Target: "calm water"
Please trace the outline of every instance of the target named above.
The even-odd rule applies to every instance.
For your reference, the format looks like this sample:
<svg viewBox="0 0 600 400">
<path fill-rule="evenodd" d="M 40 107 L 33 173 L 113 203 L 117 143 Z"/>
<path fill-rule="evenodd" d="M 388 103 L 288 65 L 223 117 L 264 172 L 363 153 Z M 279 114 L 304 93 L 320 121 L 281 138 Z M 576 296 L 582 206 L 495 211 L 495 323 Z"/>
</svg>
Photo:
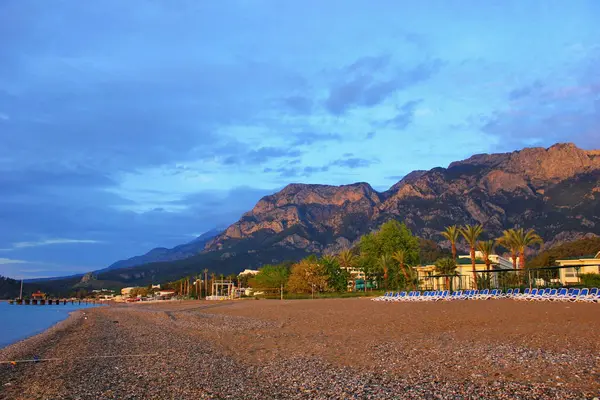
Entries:
<svg viewBox="0 0 600 400">
<path fill-rule="evenodd" d="M 24 338 L 37 334 L 45 330 L 60 321 L 67 318 L 70 312 L 79 309 L 95 307 L 92 305 L 79 305 L 75 304 L 59 305 L 11 305 L 7 302 L 0 302 L 0 348 Z"/>
</svg>

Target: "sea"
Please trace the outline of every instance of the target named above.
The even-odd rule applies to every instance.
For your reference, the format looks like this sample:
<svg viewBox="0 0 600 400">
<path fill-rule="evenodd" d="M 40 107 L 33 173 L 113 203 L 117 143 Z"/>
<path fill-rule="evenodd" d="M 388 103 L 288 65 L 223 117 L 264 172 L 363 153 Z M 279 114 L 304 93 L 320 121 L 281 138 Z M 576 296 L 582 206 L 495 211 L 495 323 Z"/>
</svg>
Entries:
<svg viewBox="0 0 600 400">
<path fill-rule="evenodd" d="M 0 301 L 0 349 L 15 342 L 40 333 L 68 317 L 70 312 L 80 309 L 96 307 L 99 305 L 87 304 L 45 305 L 12 305 L 4 301 Z"/>
</svg>

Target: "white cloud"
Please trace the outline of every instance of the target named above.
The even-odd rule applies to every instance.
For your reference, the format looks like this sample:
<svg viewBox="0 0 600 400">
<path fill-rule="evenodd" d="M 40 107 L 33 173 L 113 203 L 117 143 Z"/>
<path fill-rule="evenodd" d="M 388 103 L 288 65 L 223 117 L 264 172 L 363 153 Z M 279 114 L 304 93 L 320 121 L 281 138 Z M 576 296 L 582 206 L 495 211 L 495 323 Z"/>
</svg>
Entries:
<svg viewBox="0 0 600 400">
<path fill-rule="evenodd" d="M 13 244 L 13 249 L 19 249 L 23 248 L 45 246 L 49 245 L 64 244 L 92 244 L 101 243 L 101 241 L 84 239 L 70 239 L 59 238 L 53 239 L 43 240 L 35 242 L 18 242 Z"/>
<path fill-rule="evenodd" d="M 25 264 L 29 262 L 23 260 L 19 260 L 4 258 L 0 258 L 0 265 L 11 264 Z"/>
</svg>

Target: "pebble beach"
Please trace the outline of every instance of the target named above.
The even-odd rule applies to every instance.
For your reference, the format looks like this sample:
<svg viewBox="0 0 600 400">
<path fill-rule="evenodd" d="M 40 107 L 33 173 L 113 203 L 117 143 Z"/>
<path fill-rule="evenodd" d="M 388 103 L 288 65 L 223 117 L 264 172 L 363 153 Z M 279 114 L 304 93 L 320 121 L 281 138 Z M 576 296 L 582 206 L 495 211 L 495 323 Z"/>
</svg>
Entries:
<svg viewBox="0 0 600 400">
<path fill-rule="evenodd" d="M 0 361 L 24 361 L 0 364 L 0 399 L 381 399 L 591 399 L 600 396 L 600 307 L 596 304 L 521 303 L 508 300 L 406 304 L 373 302 L 366 299 L 329 299 L 325 300 L 247 300 L 234 302 L 178 301 L 149 304 L 117 305 L 75 312 L 69 318 L 43 333 L 0 350 Z"/>
</svg>

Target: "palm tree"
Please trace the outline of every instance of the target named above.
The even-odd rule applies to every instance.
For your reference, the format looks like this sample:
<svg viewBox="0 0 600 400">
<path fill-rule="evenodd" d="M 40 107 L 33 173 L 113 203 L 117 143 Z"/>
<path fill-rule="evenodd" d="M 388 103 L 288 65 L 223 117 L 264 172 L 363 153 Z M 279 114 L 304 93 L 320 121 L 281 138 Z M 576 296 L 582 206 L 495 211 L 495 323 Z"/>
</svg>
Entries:
<svg viewBox="0 0 600 400">
<path fill-rule="evenodd" d="M 435 263 L 435 270 L 438 275 L 444 275 L 445 281 L 445 286 L 446 290 L 450 290 L 450 284 L 449 276 L 456 274 L 456 259 L 452 259 L 448 257 L 439 259 Z"/>
<path fill-rule="evenodd" d="M 490 255 L 494 254 L 495 248 L 495 243 L 492 239 L 487 241 L 483 241 L 478 243 L 478 250 L 482 253 L 484 262 L 485 262 L 487 271 L 486 275 L 486 279 L 484 281 L 486 285 L 491 285 L 490 274 L 491 268 L 491 264 Z"/>
<path fill-rule="evenodd" d="M 452 255 L 453 259 L 456 260 L 457 256 L 457 252 L 456 243 L 458 242 L 460 234 L 460 229 L 455 225 L 451 226 L 446 227 L 445 231 L 441 232 L 441 235 L 449 241 L 451 245 Z"/>
<path fill-rule="evenodd" d="M 354 268 L 356 264 L 356 258 L 350 249 L 343 249 L 337 256 L 340 267 L 344 269 L 350 273 Z M 366 274 L 365 276 L 365 293 L 366 291 Z M 352 279 L 355 279 L 355 276 L 352 276 Z"/>
<path fill-rule="evenodd" d="M 513 269 L 517 270 L 517 259 L 518 247 L 515 240 L 515 229 L 503 230 L 503 236 L 497 239 L 497 243 L 506 248 L 510 251 L 513 265 Z"/>
<path fill-rule="evenodd" d="M 399 264 L 399 267 L 405 279 L 405 284 L 408 285 L 409 283 L 413 284 L 412 280 L 411 280 L 407 271 L 405 261 L 406 263 L 406 251 L 403 249 L 399 249 L 392 254 L 392 258 Z"/>
<path fill-rule="evenodd" d="M 492 239 L 487 241 L 483 241 L 478 243 L 478 250 L 482 253 L 484 262 L 485 262 L 488 273 L 491 269 L 491 261 L 489 257 L 494 253 L 495 249 L 495 243 Z"/>
<path fill-rule="evenodd" d="M 379 261 L 379 265 L 383 271 L 383 275 L 385 288 L 387 291 L 388 285 L 388 276 L 389 268 L 391 263 L 391 259 L 389 255 L 388 254 L 384 254 L 380 257 Z"/>
<path fill-rule="evenodd" d="M 460 228 L 460 233 L 463 237 L 469 246 L 470 250 L 470 255 L 472 266 L 473 281 L 474 285 L 474 289 L 477 290 L 477 277 L 475 263 L 475 251 L 478 242 L 478 238 L 481 234 L 483 230 L 482 225 L 478 224 L 479 225 L 467 225 Z"/>
<path fill-rule="evenodd" d="M 542 238 L 532 229 L 525 232 L 523 228 L 518 229 L 514 229 L 512 235 L 514 242 L 515 246 L 519 253 L 519 260 L 520 262 L 519 269 L 523 270 L 525 267 L 525 255 L 526 249 L 532 245 L 537 244 L 542 244 L 543 242 Z"/>
<path fill-rule="evenodd" d="M 356 259 L 354 255 L 351 250 L 347 249 L 345 249 L 340 252 L 337 257 L 339 263 L 342 268 L 349 270 L 353 268 L 355 264 L 356 260 Z"/>
</svg>

